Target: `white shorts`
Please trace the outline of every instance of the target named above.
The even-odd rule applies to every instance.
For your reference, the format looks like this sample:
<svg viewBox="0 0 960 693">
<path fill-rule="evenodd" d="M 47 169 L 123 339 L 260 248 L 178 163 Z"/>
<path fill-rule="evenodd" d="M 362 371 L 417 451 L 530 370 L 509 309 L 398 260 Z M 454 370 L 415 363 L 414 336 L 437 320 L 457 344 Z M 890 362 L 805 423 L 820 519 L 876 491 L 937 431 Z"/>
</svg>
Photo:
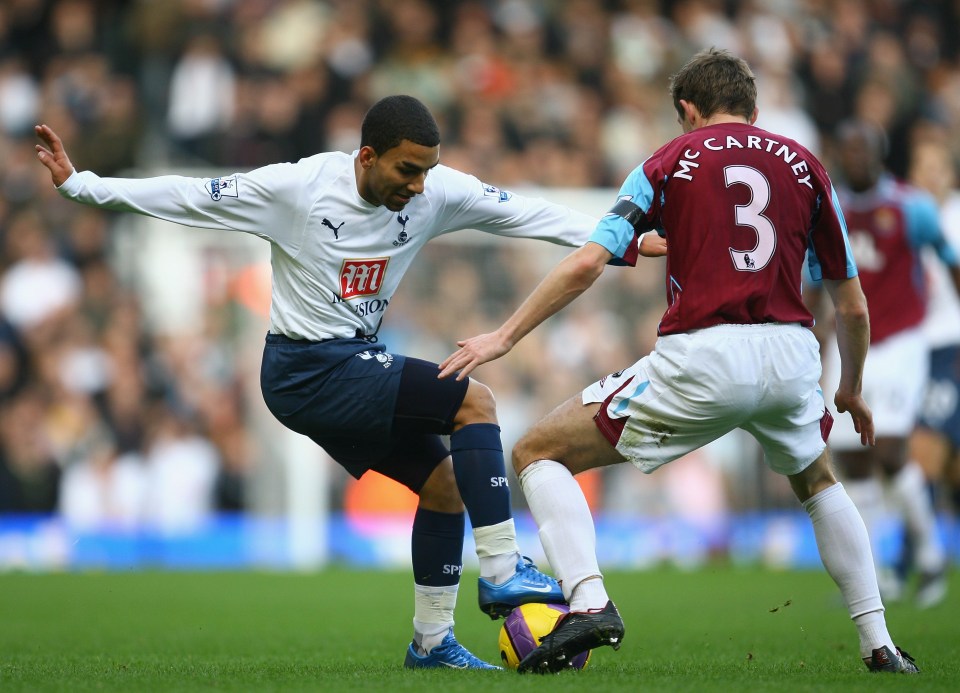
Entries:
<svg viewBox="0 0 960 693">
<path fill-rule="evenodd" d="M 825 447 L 823 426 L 829 432 L 830 419 L 818 383 L 821 373 L 818 345 L 811 331 L 798 325 L 767 324 L 759 325 L 724 325 L 659 338 L 653 352 L 627 369 L 604 378 L 582 391 L 583 404 L 603 403 L 595 419 L 599 429 L 626 459 L 647 473 L 722 436 L 738 427 L 753 435 L 763 448 L 767 464 L 776 472 L 787 475 L 799 473 L 820 456 Z"/>
<path fill-rule="evenodd" d="M 863 380 L 863 396 L 873 414 L 876 437 L 907 437 L 913 429 L 920 412 L 929 369 L 929 351 L 921 329 L 911 329 L 892 336 L 878 343 L 870 345 L 865 364 Z M 861 449 L 860 435 L 855 431 L 851 416 L 844 414 L 838 416 L 830 440 L 831 448 L 839 450 Z M 832 403 L 840 378 L 839 353 L 835 342 L 828 350 L 824 365 L 824 388 L 828 401 Z"/>
</svg>

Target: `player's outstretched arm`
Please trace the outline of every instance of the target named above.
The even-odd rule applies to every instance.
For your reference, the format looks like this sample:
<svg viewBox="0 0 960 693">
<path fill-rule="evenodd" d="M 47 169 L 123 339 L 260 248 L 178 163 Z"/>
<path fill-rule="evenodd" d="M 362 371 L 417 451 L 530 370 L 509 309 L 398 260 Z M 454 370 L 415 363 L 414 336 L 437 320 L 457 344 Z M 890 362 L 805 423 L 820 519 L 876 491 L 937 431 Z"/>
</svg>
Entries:
<svg viewBox="0 0 960 693">
<path fill-rule="evenodd" d="M 839 413 L 849 413 L 863 445 L 874 445 L 875 437 L 872 413 L 861 394 L 864 363 L 870 340 L 869 318 L 866 299 L 862 291 L 858 276 L 839 281 L 824 280 L 824 285 L 835 306 L 837 339 L 841 362 L 840 382 L 833 401 Z"/>
<path fill-rule="evenodd" d="M 35 126 L 35 134 L 44 142 L 46 146 L 39 144 L 35 145 L 38 158 L 43 165 L 50 171 L 54 185 L 59 187 L 73 174 L 74 168 L 66 153 L 60 138 L 48 125 L 42 124 Z"/>
<path fill-rule="evenodd" d="M 464 380 L 476 367 L 506 354 L 521 339 L 543 321 L 566 306 L 593 284 L 613 255 L 603 247 L 593 242 L 588 242 L 560 262 L 544 279 L 510 318 L 494 332 L 481 335 L 457 342 L 460 349 L 443 361 L 440 365 L 439 378 L 445 378 L 458 372 L 456 380 Z"/>
</svg>

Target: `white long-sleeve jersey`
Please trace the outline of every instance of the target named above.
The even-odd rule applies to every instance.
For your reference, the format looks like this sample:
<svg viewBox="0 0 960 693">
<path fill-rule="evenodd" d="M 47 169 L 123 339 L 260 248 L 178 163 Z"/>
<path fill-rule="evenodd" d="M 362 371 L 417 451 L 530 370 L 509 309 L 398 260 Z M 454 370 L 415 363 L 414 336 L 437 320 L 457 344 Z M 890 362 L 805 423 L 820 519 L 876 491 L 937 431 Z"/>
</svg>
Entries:
<svg viewBox="0 0 960 693">
<path fill-rule="evenodd" d="M 515 195 L 484 183 L 472 176 L 441 165 L 429 171 L 423 193 L 414 197 L 399 214 L 369 203 L 359 196 L 352 154 L 334 152 L 212 179 L 166 176 L 141 179 L 102 178 L 91 172 L 74 172 L 58 189 L 63 196 L 91 206 L 146 215 L 188 226 L 246 232 L 271 242 L 272 289 L 269 331 L 296 339 L 317 340 L 375 334 L 392 297 L 418 251 L 430 239 L 456 230 L 473 229 L 505 236 L 535 238 L 572 246 L 583 245 L 596 225 L 597 219 L 541 199 Z"/>
</svg>

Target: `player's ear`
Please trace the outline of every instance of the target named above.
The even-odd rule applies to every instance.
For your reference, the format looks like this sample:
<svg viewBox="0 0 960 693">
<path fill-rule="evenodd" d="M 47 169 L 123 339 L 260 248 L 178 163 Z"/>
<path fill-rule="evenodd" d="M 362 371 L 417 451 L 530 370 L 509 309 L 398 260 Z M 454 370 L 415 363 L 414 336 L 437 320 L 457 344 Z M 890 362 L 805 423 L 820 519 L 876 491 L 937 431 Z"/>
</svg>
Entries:
<svg viewBox="0 0 960 693">
<path fill-rule="evenodd" d="M 699 109 L 692 103 L 684 99 L 680 99 L 679 102 L 683 112 L 683 119 L 681 123 L 685 130 L 688 128 L 695 128 L 700 119 L 701 119 Z"/>
<path fill-rule="evenodd" d="M 361 165 L 365 169 L 370 169 L 376 162 L 378 156 L 375 150 L 370 145 L 366 145 L 361 147 L 358 153 L 358 159 Z"/>
<path fill-rule="evenodd" d="M 758 117 L 759 113 L 759 109 L 756 107 L 754 107 L 751 117 L 748 120 L 749 124 L 754 125 Z"/>
</svg>

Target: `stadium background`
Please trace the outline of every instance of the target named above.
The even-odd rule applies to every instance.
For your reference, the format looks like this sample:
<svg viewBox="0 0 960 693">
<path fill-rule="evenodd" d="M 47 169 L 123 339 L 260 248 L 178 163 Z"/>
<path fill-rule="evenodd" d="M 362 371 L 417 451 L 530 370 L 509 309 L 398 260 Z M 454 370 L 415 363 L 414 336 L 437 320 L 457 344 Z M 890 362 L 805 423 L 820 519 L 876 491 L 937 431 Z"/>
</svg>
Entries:
<svg viewBox="0 0 960 693">
<path fill-rule="evenodd" d="M 362 565 L 402 565 L 407 559 L 412 496 L 370 475 L 357 484 L 307 441 L 286 432 L 265 413 L 256 381 L 267 297 L 266 245 L 254 238 L 195 230 L 87 209 L 60 200 L 34 156 L 32 125 L 43 120 L 60 132 L 76 166 L 106 175 L 219 174 L 334 149 L 354 150 L 364 109 L 388 93 L 412 93 L 430 104 L 442 126 L 442 160 L 501 187 L 543 195 L 599 215 L 625 174 L 677 131 L 666 80 L 695 50 L 714 44 L 748 58 L 760 80 L 760 126 L 792 136 L 831 163 L 831 131 L 841 119 L 856 114 L 881 122 L 891 136 L 890 168 L 902 176 L 915 141 L 931 138 L 960 155 L 960 9 L 955 2 L 863 0 L 745 2 L 612 0 L 446 2 L 421 0 L 229 0 L 181 1 L 5 0 L 0 6 L 0 453 L 0 568 L 316 566 L 332 560 Z M 649 478 L 626 466 L 583 479 L 599 519 L 600 554 L 605 566 L 648 566 L 666 560 L 694 566 L 717 556 L 784 566 L 819 565 L 811 533 L 784 480 L 764 470 L 752 440 L 735 434 Z M 530 336 L 509 358 L 486 366 L 476 375 L 495 391 L 507 448 L 537 418 L 578 388 L 650 350 L 662 307 L 662 261 L 649 260 L 636 269 L 606 273 L 602 286 Z M 492 328 L 516 305 L 564 251 L 536 243 L 507 243 L 467 234 L 427 247 L 388 311 L 382 335 L 390 349 L 440 361 L 458 339 Z M 539 543 L 514 485 L 522 547 L 538 556 Z M 957 557 L 957 524 L 945 512 L 942 526 Z M 896 527 L 890 526 L 883 546 L 893 552 Z"/>
</svg>

